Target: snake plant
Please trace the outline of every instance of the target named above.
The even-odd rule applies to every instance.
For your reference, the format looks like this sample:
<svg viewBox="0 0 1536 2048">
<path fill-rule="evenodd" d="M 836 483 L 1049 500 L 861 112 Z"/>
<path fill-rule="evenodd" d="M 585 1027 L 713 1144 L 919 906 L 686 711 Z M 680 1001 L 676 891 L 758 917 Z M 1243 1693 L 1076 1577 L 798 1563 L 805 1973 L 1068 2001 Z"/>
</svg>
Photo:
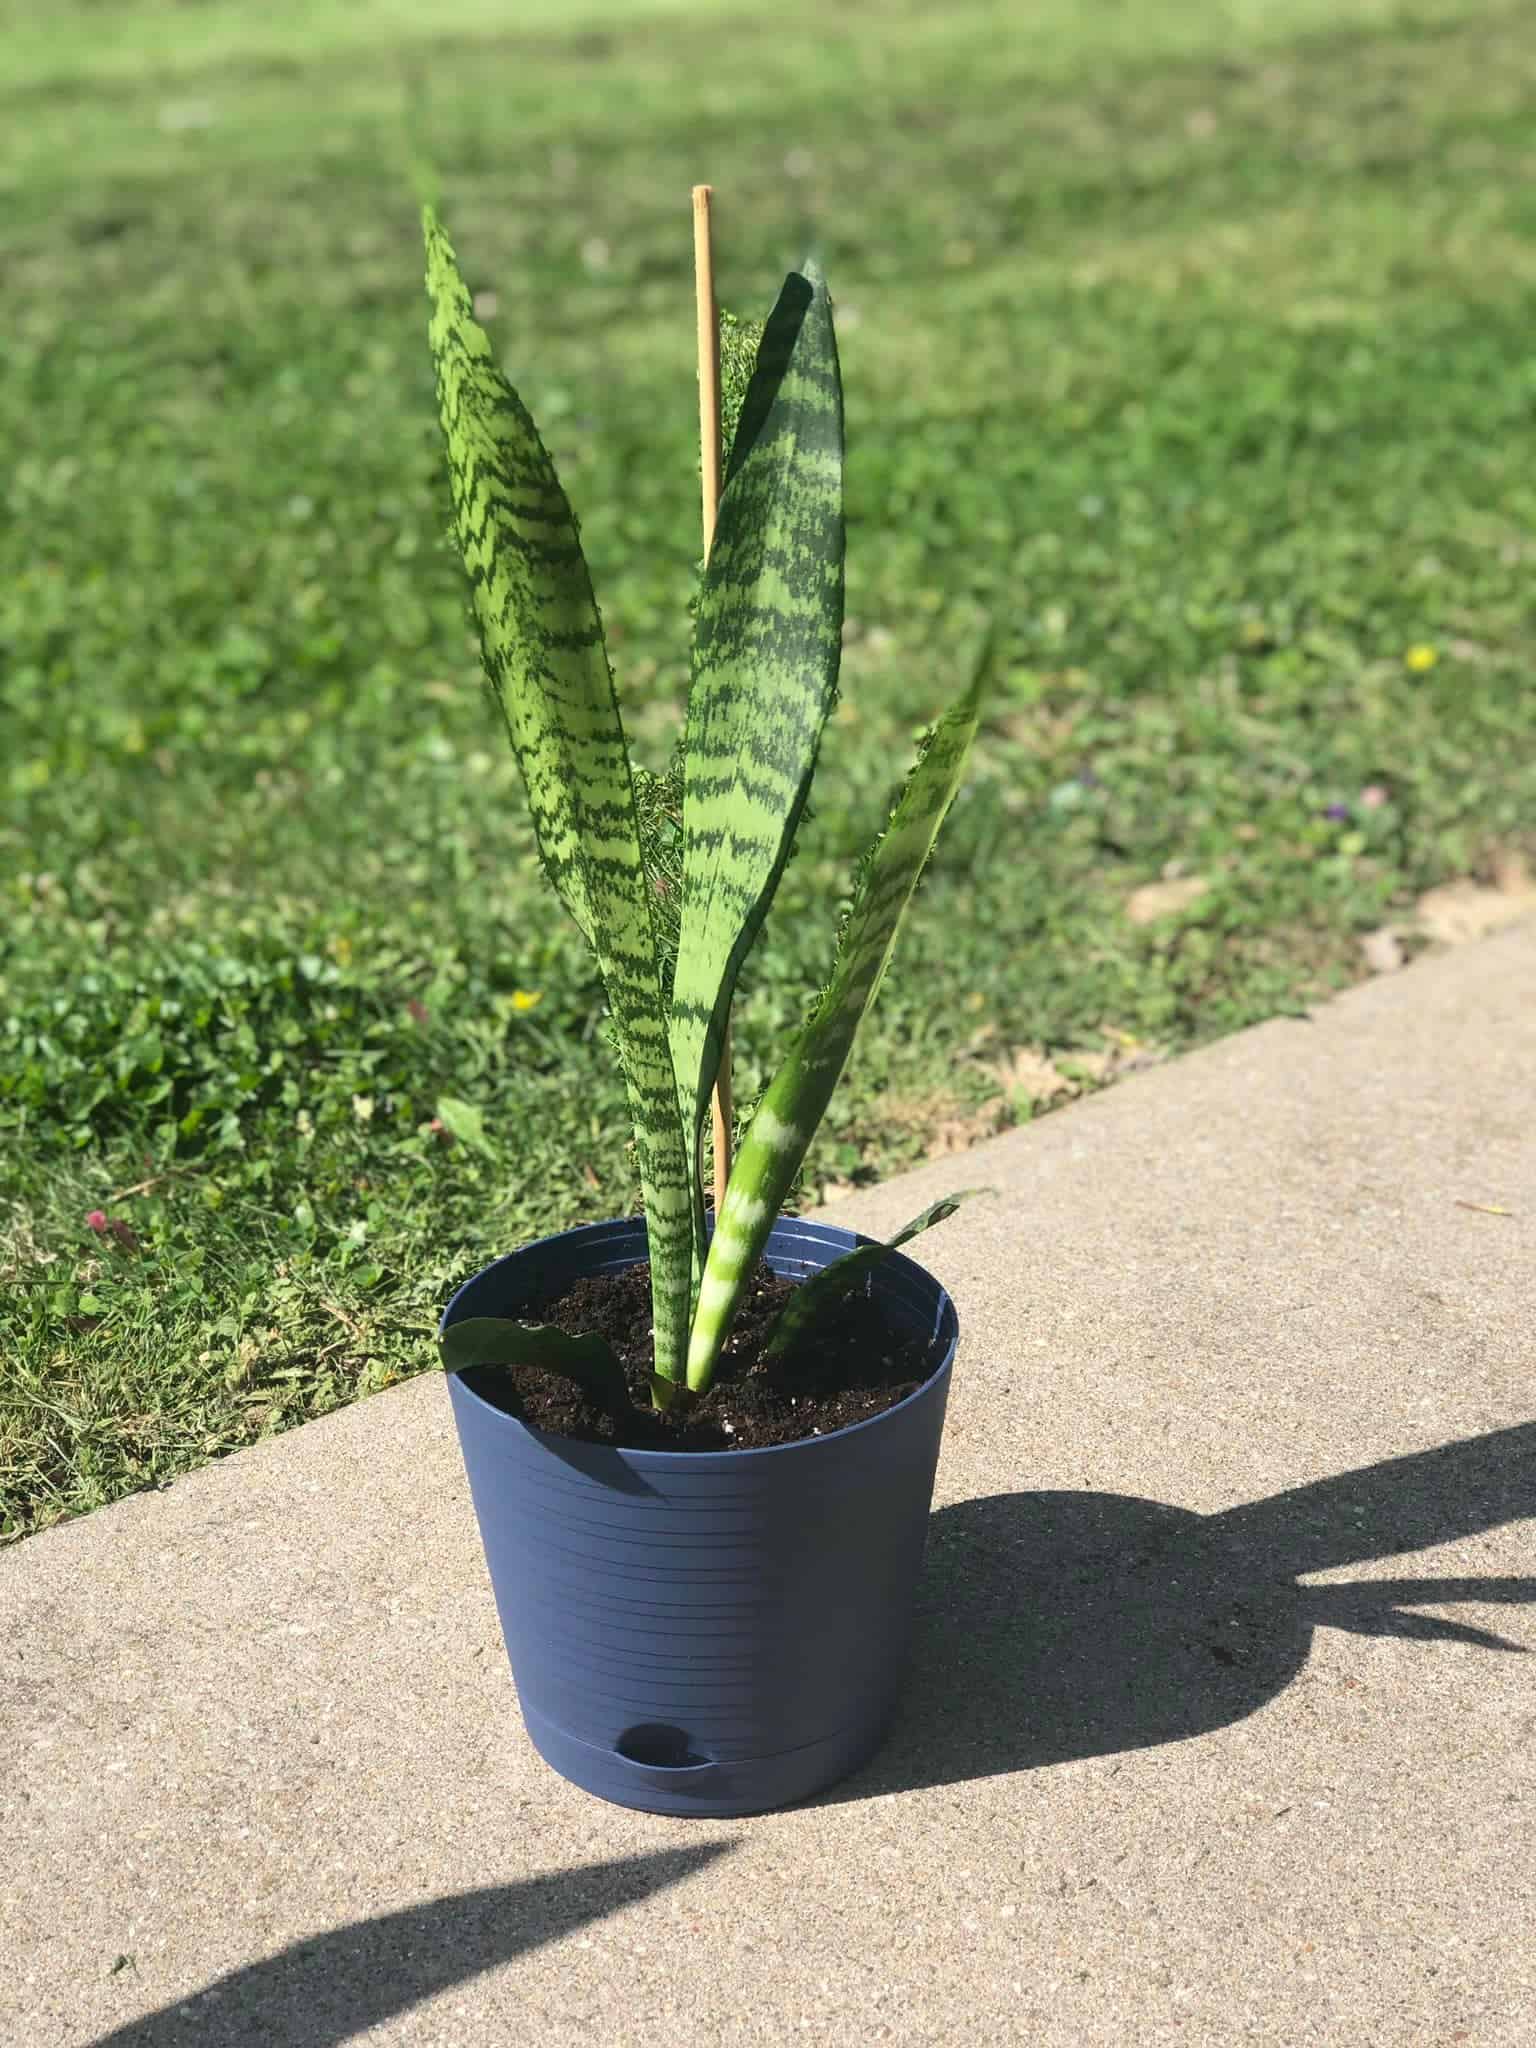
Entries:
<svg viewBox="0 0 1536 2048">
<path fill-rule="evenodd" d="M 761 336 L 730 446 L 717 525 L 697 601 L 683 762 L 676 923 L 665 931 L 641 820 L 650 795 L 628 752 L 598 612 L 573 513 L 532 418 L 496 362 L 441 224 L 424 210 L 431 341 L 458 547 L 465 564 L 486 673 L 521 769 L 543 867 L 597 959 L 630 1105 L 647 1226 L 656 1348 L 652 1392 L 659 1407 L 709 1388 L 739 1302 L 823 1114 L 889 961 L 898 926 L 959 783 L 975 729 L 986 663 L 928 737 L 886 828 L 862 862 L 827 984 L 769 1083 L 743 1135 L 712 1231 L 699 1157 L 737 977 L 768 911 L 806 803 L 824 727 L 836 700 L 843 607 L 843 405 L 830 297 L 814 265 L 788 276 Z M 627 1400 L 620 1366 L 600 1340 L 486 1318 L 452 1325 L 442 1344 L 447 1364 L 536 1363 L 578 1377 L 605 1401 Z"/>
</svg>

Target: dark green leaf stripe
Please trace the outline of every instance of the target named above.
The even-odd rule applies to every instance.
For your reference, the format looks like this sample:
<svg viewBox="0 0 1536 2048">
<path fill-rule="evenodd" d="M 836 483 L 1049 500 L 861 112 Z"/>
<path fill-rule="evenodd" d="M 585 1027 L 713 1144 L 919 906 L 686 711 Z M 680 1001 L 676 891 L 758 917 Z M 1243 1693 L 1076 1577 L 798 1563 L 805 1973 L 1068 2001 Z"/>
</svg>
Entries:
<svg viewBox="0 0 1536 2048">
<path fill-rule="evenodd" d="M 981 694 L 991 661 L 987 652 L 965 697 L 940 720 L 912 771 L 886 831 L 863 864 L 858 891 L 841 936 L 831 981 L 760 1102 L 741 1144 L 706 1263 L 689 1344 L 688 1383 L 697 1390 L 708 1385 L 732 1316 L 848 1058 L 858 1025 L 874 999 L 890 958 L 899 925 L 960 781 L 978 722 Z"/>
<path fill-rule="evenodd" d="M 640 848 L 631 769 L 589 574 L 569 504 L 531 418 L 497 365 L 459 274 L 453 249 L 430 209 L 423 211 L 431 308 L 429 331 L 450 475 L 457 540 L 469 578 L 487 675 L 502 709 L 522 772 L 543 865 L 597 957 L 614 1020 L 634 1120 L 652 1263 L 658 1372 L 675 1379 L 681 1369 L 692 1282 L 693 1221 L 689 1182 L 649 898 Z"/>
<path fill-rule="evenodd" d="M 789 276 L 767 324 L 731 451 L 712 553 L 703 578 L 697 616 L 688 718 L 684 810 L 684 886 L 672 1015 L 672 1056 L 693 1159 L 714 1082 L 737 973 L 767 911 L 806 800 L 825 721 L 835 700 L 843 608 L 842 399 L 830 301 L 820 273 Z"/>
</svg>

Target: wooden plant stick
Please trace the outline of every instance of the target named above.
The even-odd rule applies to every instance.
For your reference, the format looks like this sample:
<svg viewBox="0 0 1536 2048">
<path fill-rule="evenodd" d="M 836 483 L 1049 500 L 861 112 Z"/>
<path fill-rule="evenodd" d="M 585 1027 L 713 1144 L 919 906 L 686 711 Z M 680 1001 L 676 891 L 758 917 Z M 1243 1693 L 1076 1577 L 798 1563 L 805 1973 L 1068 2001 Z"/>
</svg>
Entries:
<svg viewBox="0 0 1536 2048">
<path fill-rule="evenodd" d="M 706 563 L 712 548 L 722 484 L 719 324 L 714 286 L 711 223 L 711 186 L 697 185 L 692 192 L 697 311 L 703 546 Z M 727 1014 L 712 1109 L 715 1214 L 722 1210 L 730 1173 L 733 1126 L 730 1019 Z"/>
<path fill-rule="evenodd" d="M 714 289 L 711 220 L 712 187 L 700 184 L 692 189 L 697 310 L 703 541 L 706 561 L 712 546 L 722 485 L 720 362 L 718 315 Z"/>
</svg>

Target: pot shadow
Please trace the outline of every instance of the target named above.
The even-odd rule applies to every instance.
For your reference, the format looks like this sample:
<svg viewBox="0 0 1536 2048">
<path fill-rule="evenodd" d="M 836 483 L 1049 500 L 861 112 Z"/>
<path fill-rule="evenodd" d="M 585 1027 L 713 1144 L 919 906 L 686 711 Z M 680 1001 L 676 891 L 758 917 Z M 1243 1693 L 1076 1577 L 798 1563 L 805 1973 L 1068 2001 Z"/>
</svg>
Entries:
<svg viewBox="0 0 1536 2048">
<path fill-rule="evenodd" d="M 946 1507 L 931 1520 L 911 1678 L 886 1745 L 867 1767 L 825 1797 L 832 1802 L 973 1779 L 1187 1739 L 1243 1719 L 1275 1697 L 1303 1667 L 1315 1627 L 1326 1626 L 1423 1642 L 1453 1641 L 1520 1655 L 1524 1647 L 1488 1630 L 1413 1609 L 1464 1602 L 1536 1603 L 1536 1577 L 1396 1578 L 1314 1587 L 1297 1584 L 1299 1576 L 1422 1549 L 1536 1514 L 1536 1424 L 1528 1424 L 1343 1474 L 1209 1517 L 1148 1500 L 1099 1493 L 1050 1492 L 998 1495 Z"/>
<path fill-rule="evenodd" d="M 331 2048 L 436 1995 L 672 1885 L 703 1869 L 735 1845 L 729 1839 L 597 1863 L 513 1883 L 451 1894 L 306 1938 L 98 2039 L 91 2048 Z"/>
</svg>

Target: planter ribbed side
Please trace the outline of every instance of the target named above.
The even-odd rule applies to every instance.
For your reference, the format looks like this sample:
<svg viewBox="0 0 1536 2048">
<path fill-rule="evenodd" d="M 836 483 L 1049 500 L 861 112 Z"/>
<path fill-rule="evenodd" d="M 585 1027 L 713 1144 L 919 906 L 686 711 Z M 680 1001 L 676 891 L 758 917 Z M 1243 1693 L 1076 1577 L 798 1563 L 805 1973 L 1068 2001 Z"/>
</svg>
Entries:
<svg viewBox="0 0 1536 2048">
<path fill-rule="evenodd" d="M 760 1450 L 694 1453 L 624 1450 L 578 1442 L 528 1427 L 475 1389 L 494 1386 L 493 1367 L 448 1374 L 453 1410 L 509 1659 L 529 1736 L 549 1765 L 583 1789 L 619 1804 L 667 1814 L 736 1815 L 791 1804 L 829 1786 L 868 1758 L 885 1733 L 903 1674 L 958 1324 L 947 1292 L 909 1258 L 889 1254 L 869 1283 L 892 1317 L 931 1341 L 932 1376 L 905 1401 L 868 1421 L 817 1439 Z M 453 1296 L 442 1321 L 510 1315 L 581 1277 L 637 1263 L 647 1252 L 643 1220 L 590 1225 L 528 1246 L 480 1272 Z M 765 1256 L 776 1271 L 800 1278 L 867 1241 L 846 1230 L 785 1218 L 772 1232 Z"/>
</svg>

